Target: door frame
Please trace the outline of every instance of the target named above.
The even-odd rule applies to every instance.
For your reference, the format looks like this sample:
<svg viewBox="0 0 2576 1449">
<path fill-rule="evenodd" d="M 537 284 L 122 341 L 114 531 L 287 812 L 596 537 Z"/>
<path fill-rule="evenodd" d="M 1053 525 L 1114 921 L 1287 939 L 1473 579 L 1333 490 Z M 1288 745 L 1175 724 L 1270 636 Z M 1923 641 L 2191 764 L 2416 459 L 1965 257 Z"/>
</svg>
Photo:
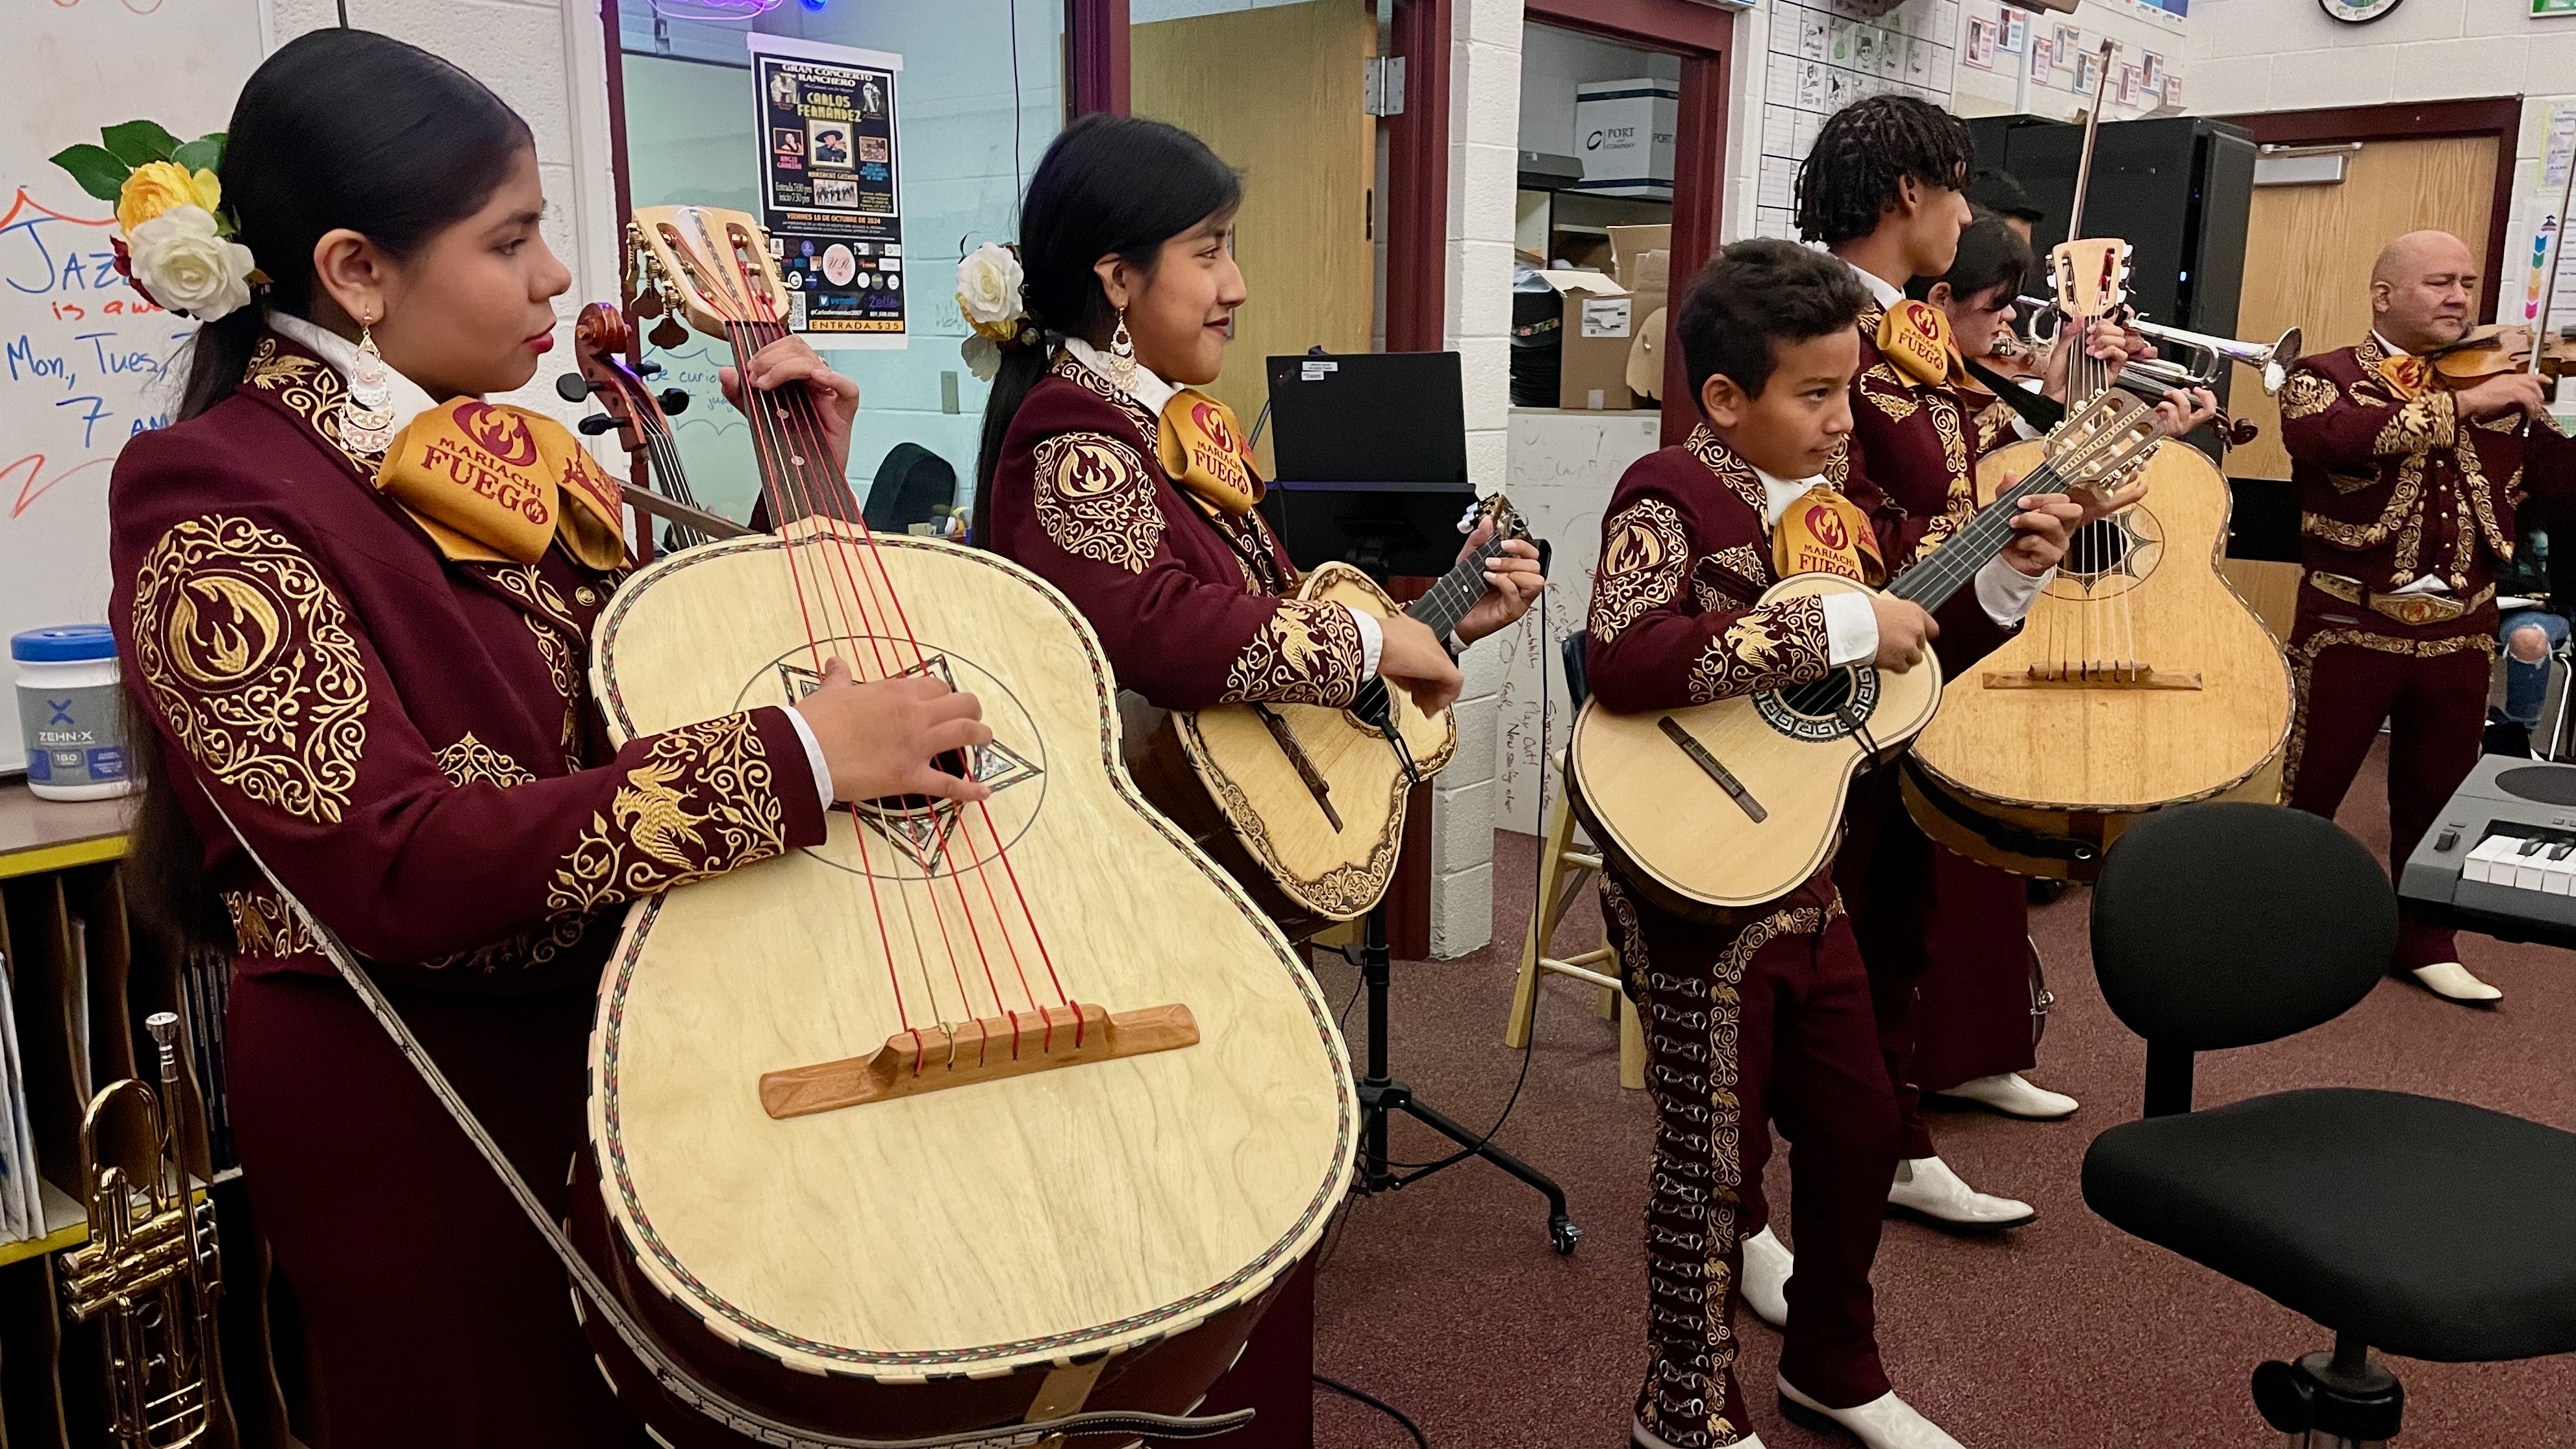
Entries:
<svg viewBox="0 0 2576 1449">
<path fill-rule="evenodd" d="M 1735 41 L 1735 14 L 1688 0 L 1526 0 L 1523 19 L 1636 47 L 1678 55 L 1683 60 L 1677 107 L 1671 274 L 1675 291 L 1717 251 L 1723 212 L 1729 105 L 1729 53 Z M 1660 438 L 1666 446 L 1682 442 L 1700 420 L 1680 349 L 1667 346 Z"/>
<path fill-rule="evenodd" d="M 2494 136 L 2498 146 L 2478 320 L 2485 324 L 2496 321 L 2500 280 L 2507 252 L 2516 161 L 2523 106 L 2521 97 L 2494 97 L 2226 116 L 2220 119 L 2249 129 L 2258 145 L 2298 145 Z"/>
</svg>

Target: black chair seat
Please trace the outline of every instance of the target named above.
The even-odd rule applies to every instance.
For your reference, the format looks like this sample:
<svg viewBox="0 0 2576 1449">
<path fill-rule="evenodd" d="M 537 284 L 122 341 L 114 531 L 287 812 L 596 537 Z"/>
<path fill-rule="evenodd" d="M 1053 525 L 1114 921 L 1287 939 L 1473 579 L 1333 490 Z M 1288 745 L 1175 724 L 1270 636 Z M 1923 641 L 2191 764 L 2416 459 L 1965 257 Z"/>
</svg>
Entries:
<svg viewBox="0 0 2576 1449">
<path fill-rule="evenodd" d="M 2354 1333 L 2382 1351 L 2433 1361 L 2497 1361 L 2576 1351 L 2576 1134 L 2464 1104 L 2405 1093 L 2318 1088 L 2114 1126 L 2091 1144 L 2083 1169 L 2084 1200 L 2104 1220 L 2237 1280 L 2338 1333 Z"/>
</svg>

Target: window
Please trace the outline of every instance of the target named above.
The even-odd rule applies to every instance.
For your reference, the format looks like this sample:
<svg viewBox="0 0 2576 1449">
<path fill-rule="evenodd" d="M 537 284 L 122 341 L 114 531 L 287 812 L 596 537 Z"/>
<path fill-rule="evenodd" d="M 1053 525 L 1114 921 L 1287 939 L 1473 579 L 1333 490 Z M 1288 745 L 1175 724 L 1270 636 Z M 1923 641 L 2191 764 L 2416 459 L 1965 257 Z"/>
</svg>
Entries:
<svg viewBox="0 0 2576 1449">
<path fill-rule="evenodd" d="M 955 470 L 959 508 L 970 502 L 986 387 L 967 370 L 957 351 L 968 330 L 953 301 L 955 266 L 965 251 L 1016 236 L 1018 199 L 1027 176 L 1064 123 L 1064 0 L 820 0 L 778 5 L 746 21 L 687 18 L 757 1 L 619 0 L 628 180 L 635 206 L 693 202 L 758 213 L 762 160 L 745 36 L 748 31 L 900 54 L 895 138 L 907 331 L 902 347 L 875 351 L 836 346 L 828 334 L 807 338 L 863 390 L 849 467 L 853 490 L 864 500 L 880 465 L 903 443 L 926 449 Z M 670 351 L 648 347 L 646 356 L 667 368 L 656 383 L 685 387 L 692 402 L 673 422 L 691 491 L 702 505 L 745 518 L 759 489 L 745 421 L 721 400 L 715 369 L 732 361 L 725 343 L 694 334 Z"/>
</svg>

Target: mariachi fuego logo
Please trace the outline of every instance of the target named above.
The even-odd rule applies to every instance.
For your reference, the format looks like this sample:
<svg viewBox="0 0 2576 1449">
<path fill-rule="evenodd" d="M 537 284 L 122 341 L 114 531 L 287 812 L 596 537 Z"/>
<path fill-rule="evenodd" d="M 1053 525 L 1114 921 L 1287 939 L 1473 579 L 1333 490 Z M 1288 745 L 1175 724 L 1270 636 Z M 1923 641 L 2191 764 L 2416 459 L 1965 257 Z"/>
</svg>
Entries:
<svg viewBox="0 0 2576 1449">
<path fill-rule="evenodd" d="M 1836 510 L 1820 503 L 1806 510 L 1805 521 L 1814 543 L 1826 549 L 1840 551 L 1849 547 L 1850 537 L 1843 520 Z"/>
<path fill-rule="evenodd" d="M 612 518 L 617 516 L 620 499 L 615 485 L 588 453 L 576 447 L 567 454 L 560 486 L 590 498 L 603 515 Z"/>
<path fill-rule="evenodd" d="M 1201 401 L 1193 406 L 1191 414 L 1207 443 L 1224 454 L 1235 455 L 1240 451 L 1228 425 L 1225 409 L 1212 401 Z"/>
<path fill-rule="evenodd" d="M 1879 349 L 1919 384 L 1937 385 L 1948 377 L 1951 345 L 1945 317 L 1935 307 L 1918 300 L 1904 300 L 1889 309 L 1876 338 Z"/>
<path fill-rule="evenodd" d="M 263 586 L 243 576 L 225 572 L 204 572 L 185 579 L 176 592 L 166 627 L 165 648 L 175 667 L 200 687 L 220 690 L 261 670 L 278 648 L 283 610 Z"/>
<path fill-rule="evenodd" d="M 1058 493 L 1071 499 L 1104 496 L 1129 482 L 1130 473 L 1122 457 L 1104 440 L 1069 438 L 1057 459 L 1054 482 Z"/>
<path fill-rule="evenodd" d="M 521 468 L 533 465 L 539 457 L 537 442 L 525 419 L 513 412 L 477 401 L 459 404 L 455 412 L 456 422 L 469 439 L 504 467 Z"/>
</svg>

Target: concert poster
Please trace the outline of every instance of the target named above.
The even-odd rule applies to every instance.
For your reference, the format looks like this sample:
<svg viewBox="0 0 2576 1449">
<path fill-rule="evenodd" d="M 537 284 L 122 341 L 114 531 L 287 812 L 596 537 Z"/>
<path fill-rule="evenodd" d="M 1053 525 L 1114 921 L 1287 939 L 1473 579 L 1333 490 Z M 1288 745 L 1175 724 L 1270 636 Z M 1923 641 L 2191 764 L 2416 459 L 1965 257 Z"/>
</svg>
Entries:
<svg viewBox="0 0 2576 1449">
<path fill-rule="evenodd" d="M 787 291 L 788 325 L 792 331 L 830 337 L 827 347 L 901 348 L 906 340 L 897 115 L 897 78 L 904 62 L 895 54 L 754 33 L 748 36 L 762 161 L 762 221 Z"/>
</svg>

